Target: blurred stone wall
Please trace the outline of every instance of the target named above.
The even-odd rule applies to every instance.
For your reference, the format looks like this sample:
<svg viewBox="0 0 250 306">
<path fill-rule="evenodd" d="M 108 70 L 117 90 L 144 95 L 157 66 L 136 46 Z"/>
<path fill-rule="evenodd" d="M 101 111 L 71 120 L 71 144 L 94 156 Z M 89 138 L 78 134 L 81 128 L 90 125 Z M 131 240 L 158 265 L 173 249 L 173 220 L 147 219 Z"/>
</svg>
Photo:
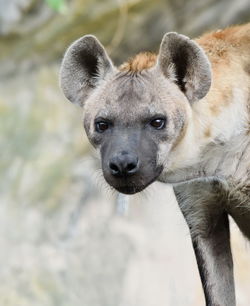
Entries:
<svg viewBox="0 0 250 306">
<path fill-rule="evenodd" d="M 162 306 L 192 306 L 204 303 L 201 287 L 187 228 L 178 209 L 170 187 L 157 183 L 141 194 L 129 197 L 130 205 L 127 215 L 123 217 L 117 214 L 115 204 L 117 195 L 110 191 L 101 177 L 99 164 L 88 143 L 82 127 L 81 110 L 67 102 L 58 88 L 58 70 L 63 53 L 70 42 L 87 33 L 95 34 L 103 43 L 116 64 L 139 51 L 146 50 L 157 51 L 163 34 L 168 31 L 177 31 L 193 37 L 207 30 L 220 28 L 231 24 L 249 21 L 250 13 L 250 4 L 248 0 L 206 0 L 202 1 L 190 0 L 153 1 L 145 0 L 79 0 L 65 1 L 66 7 L 60 13 L 53 10 L 43 0 L 0 0 L 0 145 L 1 149 L 0 170 L 0 306 Z M 232 241 L 235 257 L 238 306 L 250 306 L 249 282 L 250 278 L 249 251 L 234 224 Z"/>
</svg>

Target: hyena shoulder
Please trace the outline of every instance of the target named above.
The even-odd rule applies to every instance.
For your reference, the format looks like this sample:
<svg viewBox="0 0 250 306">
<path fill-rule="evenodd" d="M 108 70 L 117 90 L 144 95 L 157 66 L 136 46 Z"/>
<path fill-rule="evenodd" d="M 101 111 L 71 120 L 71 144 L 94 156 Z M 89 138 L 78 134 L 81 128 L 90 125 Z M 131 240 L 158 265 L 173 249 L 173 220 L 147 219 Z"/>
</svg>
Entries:
<svg viewBox="0 0 250 306">
<path fill-rule="evenodd" d="M 229 27 L 225 29 L 212 32 L 204 34 L 199 38 L 195 40 L 201 45 L 206 52 L 209 57 L 210 61 L 212 62 L 218 63 L 218 60 L 227 60 L 233 56 L 242 57 L 242 55 L 247 56 L 249 61 L 250 32 L 250 22 L 249 24 Z"/>
<path fill-rule="evenodd" d="M 195 41 L 202 47 L 209 59 L 212 67 L 213 82 L 208 96 L 211 106 L 210 108 L 211 114 L 216 116 L 219 112 L 221 107 L 226 107 L 231 103 L 238 88 L 245 88 L 245 92 L 249 93 L 250 63 L 250 58 L 249 54 L 250 46 L 250 22 L 249 24 L 229 27 L 225 29 L 205 34 Z M 249 105 L 249 95 L 246 100 Z M 249 113 L 249 108 L 247 110 Z"/>
</svg>

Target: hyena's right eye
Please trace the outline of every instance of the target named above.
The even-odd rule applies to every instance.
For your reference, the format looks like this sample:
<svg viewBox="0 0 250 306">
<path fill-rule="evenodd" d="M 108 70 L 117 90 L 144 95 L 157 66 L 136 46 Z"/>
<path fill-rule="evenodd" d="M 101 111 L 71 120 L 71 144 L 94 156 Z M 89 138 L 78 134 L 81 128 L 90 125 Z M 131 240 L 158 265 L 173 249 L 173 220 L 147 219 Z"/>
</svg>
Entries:
<svg viewBox="0 0 250 306">
<path fill-rule="evenodd" d="M 100 122 L 95 122 L 95 128 L 96 132 L 101 133 L 102 133 L 107 130 L 110 126 L 110 123 L 103 121 L 98 121 Z"/>
<path fill-rule="evenodd" d="M 151 120 L 150 125 L 154 128 L 158 130 L 160 130 L 164 128 L 166 124 L 166 119 L 164 118 L 153 118 L 155 119 Z"/>
</svg>

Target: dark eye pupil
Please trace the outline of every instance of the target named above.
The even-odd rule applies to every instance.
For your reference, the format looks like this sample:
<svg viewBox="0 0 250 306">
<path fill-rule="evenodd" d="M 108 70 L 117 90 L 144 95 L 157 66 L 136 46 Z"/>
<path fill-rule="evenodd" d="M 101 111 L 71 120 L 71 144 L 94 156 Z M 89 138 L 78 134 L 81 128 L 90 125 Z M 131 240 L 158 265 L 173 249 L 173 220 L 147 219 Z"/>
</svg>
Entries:
<svg viewBox="0 0 250 306">
<path fill-rule="evenodd" d="M 151 121 L 150 124 L 151 126 L 157 129 L 159 129 L 163 128 L 165 124 L 165 120 L 163 119 L 155 119 Z"/>
<path fill-rule="evenodd" d="M 102 132 L 108 129 L 109 126 L 108 123 L 104 122 L 99 122 L 97 123 L 96 124 L 96 129 L 98 132 Z"/>
</svg>

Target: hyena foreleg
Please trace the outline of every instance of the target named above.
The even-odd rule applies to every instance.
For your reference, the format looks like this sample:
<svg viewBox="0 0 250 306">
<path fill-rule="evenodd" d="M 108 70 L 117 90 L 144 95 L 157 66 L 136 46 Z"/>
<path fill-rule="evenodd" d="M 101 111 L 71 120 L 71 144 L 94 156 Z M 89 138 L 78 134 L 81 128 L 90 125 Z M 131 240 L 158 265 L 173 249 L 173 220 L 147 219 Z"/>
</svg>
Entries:
<svg viewBox="0 0 250 306">
<path fill-rule="evenodd" d="M 233 264 L 230 245 L 230 237 L 228 216 L 224 209 L 223 198 L 219 196 L 218 188 L 218 184 L 198 182 L 194 183 L 178 185 L 174 189 L 177 200 L 190 230 L 192 242 L 204 291 L 206 303 L 207 306 L 235 306 L 235 295 L 233 269 Z"/>
</svg>

